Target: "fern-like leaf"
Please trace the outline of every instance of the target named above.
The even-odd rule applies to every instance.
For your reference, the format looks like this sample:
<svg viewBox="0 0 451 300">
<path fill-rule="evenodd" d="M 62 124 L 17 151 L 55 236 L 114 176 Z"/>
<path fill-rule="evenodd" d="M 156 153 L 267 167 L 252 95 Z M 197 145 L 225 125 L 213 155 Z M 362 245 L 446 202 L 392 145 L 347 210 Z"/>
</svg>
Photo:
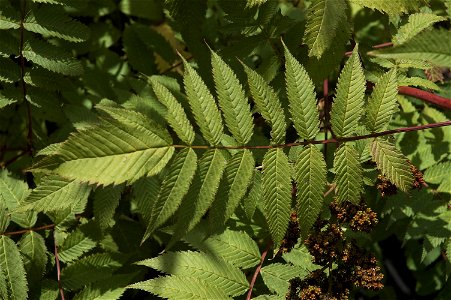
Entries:
<svg viewBox="0 0 451 300">
<path fill-rule="evenodd" d="M 96 190 L 93 198 L 93 212 L 96 222 L 99 224 L 100 228 L 105 229 L 110 226 L 116 209 L 118 207 L 122 192 L 124 190 L 124 186 L 123 185 L 119 186 L 111 186 L 100 188 Z"/>
<path fill-rule="evenodd" d="M 369 52 L 368 54 L 384 58 L 397 59 L 414 59 L 429 62 L 438 66 L 451 67 L 451 48 L 448 43 L 451 39 L 451 32 L 447 30 L 438 30 L 434 29 L 421 32 L 409 41 L 406 42 L 401 45 L 390 48 Z"/>
<path fill-rule="evenodd" d="M 348 144 L 344 144 L 336 150 L 334 159 L 335 179 L 337 194 L 337 198 L 339 202 L 348 201 L 358 204 L 360 200 L 360 193 L 362 192 L 363 176 L 363 170 L 359 160 L 359 154 L 353 145 Z"/>
<path fill-rule="evenodd" d="M 291 204 L 291 170 L 289 165 L 288 158 L 282 149 L 270 149 L 265 155 L 263 161 L 263 167 L 262 186 L 263 192 L 264 210 L 266 218 L 273 241 L 276 249 L 279 246 L 286 232 L 290 216 Z"/>
<path fill-rule="evenodd" d="M 197 164 L 197 154 L 190 148 L 185 148 L 178 153 L 175 157 L 162 184 L 156 200 L 153 205 L 150 213 L 151 219 L 149 223 L 145 234 L 143 240 L 147 239 L 153 231 L 165 222 L 174 214 L 188 190 L 196 170 Z"/>
<path fill-rule="evenodd" d="M 346 63 L 339 77 L 336 92 L 336 96 L 332 105 L 331 112 L 331 123 L 333 131 L 337 137 L 345 137 L 353 135 L 357 127 L 358 121 L 362 114 L 364 101 L 364 96 L 366 85 L 364 74 L 358 53 L 358 47 L 356 46 L 353 51 L 352 55 Z"/>
<path fill-rule="evenodd" d="M 119 184 L 127 181 L 131 183 L 144 176 L 151 176 L 160 172 L 172 156 L 175 148 L 167 146 L 172 142 L 169 135 L 163 128 L 154 126 L 150 120 L 142 115 L 123 109 L 112 109 L 101 108 L 104 112 L 108 111 L 110 115 L 101 118 L 100 122 L 94 126 L 74 133 L 57 149 L 57 159 L 61 162 L 54 172 L 66 178 L 79 180 L 97 184 Z"/>
<path fill-rule="evenodd" d="M 50 44 L 44 41 L 33 38 L 29 38 L 25 43 L 22 53 L 25 58 L 50 71 L 70 76 L 77 76 L 83 74 L 83 68 L 80 62 L 73 57 L 70 53 L 65 52 L 60 48 Z"/>
<path fill-rule="evenodd" d="M 289 284 L 290 279 L 307 275 L 307 271 L 295 266 L 279 263 L 273 263 L 266 266 L 261 269 L 261 273 L 263 280 L 270 291 L 277 293 L 279 295 L 285 295 L 288 290 Z"/>
<path fill-rule="evenodd" d="M 97 243 L 95 240 L 95 231 L 94 223 L 88 223 L 83 225 L 72 232 L 65 238 L 63 244 L 60 246 L 58 251 L 59 255 L 59 259 L 65 263 L 69 263 L 78 259 L 84 254 L 96 247 Z"/>
<path fill-rule="evenodd" d="M 251 182 L 254 171 L 255 163 L 252 153 L 248 150 L 245 149 L 236 153 L 229 161 L 225 170 L 219 189 L 218 195 L 210 211 L 210 224 L 212 229 L 219 228 L 225 224 L 225 223 L 232 215 L 242 199 L 245 195 L 248 187 Z"/>
<path fill-rule="evenodd" d="M 12 239 L 6 236 L 2 235 L 0 238 L 0 270 L 5 276 L 7 286 L 8 290 L 9 299 L 16 300 L 24 300 L 28 298 L 27 294 L 28 290 L 27 280 L 26 279 L 24 265 L 18 248 Z"/>
<path fill-rule="evenodd" d="M 31 193 L 26 199 L 26 204 L 18 208 L 17 211 L 22 212 L 22 211 L 33 210 L 37 212 L 43 212 L 63 210 L 74 206 L 80 202 L 86 201 L 91 189 L 87 184 L 83 184 L 75 180 L 68 180 L 56 175 L 50 175 L 43 178 L 41 182 Z"/>
<path fill-rule="evenodd" d="M 309 57 L 315 56 L 319 59 L 327 49 L 331 46 L 331 42 L 336 33 L 338 23 L 342 18 L 346 18 L 346 3 L 342 0 L 317 0 L 312 3 L 308 10 L 306 28 L 303 42 L 309 46 Z"/>
<path fill-rule="evenodd" d="M 250 141 L 253 131 L 253 120 L 249 104 L 244 92 L 243 88 L 235 74 L 227 64 L 222 59 L 219 55 L 212 51 L 212 68 L 219 104 L 224 115 L 225 123 L 235 139 L 239 144 L 244 145 Z"/>
<path fill-rule="evenodd" d="M 260 74 L 243 64 L 246 73 L 248 77 L 248 83 L 250 91 L 258 110 L 262 116 L 269 124 L 272 128 L 271 135 L 272 139 L 272 143 L 276 144 L 285 142 L 286 122 L 284 112 L 279 99 L 277 95 L 273 89 Z"/>
<path fill-rule="evenodd" d="M 189 103 L 197 123 L 204 137 L 210 145 L 219 145 L 223 131 L 223 127 L 221 115 L 216 104 L 215 100 L 207 87 L 201 78 L 193 68 L 189 64 L 186 60 L 182 58 L 185 67 L 184 80 L 185 89 Z"/>
<path fill-rule="evenodd" d="M 219 184 L 226 165 L 226 159 L 221 149 L 207 151 L 200 159 L 198 165 L 198 170 L 194 178 L 192 186 L 184 200 L 183 200 L 178 212 L 178 221 L 176 225 L 175 232 L 167 247 L 169 248 L 178 240 L 197 225 L 212 203 L 218 190 Z"/>
<path fill-rule="evenodd" d="M 323 192 L 327 182 L 326 177 L 327 172 L 325 160 L 322 154 L 315 145 L 309 145 L 302 149 L 298 156 L 295 167 L 295 172 L 297 187 L 297 205 L 298 217 L 301 230 L 302 236 L 305 237 L 316 220 L 321 210 L 323 202 Z"/>
<path fill-rule="evenodd" d="M 381 138 L 377 138 L 372 142 L 371 149 L 371 153 L 374 161 L 376 162 L 377 166 L 386 177 L 399 188 L 404 191 L 407 192 L 412 185 L 413 181 L 413 176 L 410 170 L 409 164 L 406 158 L 393 144 L 388 141 Z"/>
<path fill-rule="evenodd" d="M 376 85 L 368 101 L 367 112 L 367 128 L 372 132 L 377 132 L 385 130 L 387 128 L 391 118 L 397 107 L 397 97 L 398 89 L 396 69 L 392 69 L 382 76 Z"/>
<path fill-rule="evenodd" d="M 257 243 L 248 235 L 244 232 L 227 229 L 222 233 L 211 236 L 205 240 L 207 230 L 203 227 L 198 226 L 194 229 L 185 239 L 189 244 L 199 250 L 218 258 L 222 259 L 235 266 L 242 269 L 250 268 L 258 264 L 260 258 L 260 254 Z"/>
<path fill-rule="evenodd" d="M 429 13 L 418 13 L 409 15 L 408 23 L 400 27 L 396 35 L 391 39 L 395 45 L 399 45 L 404 43 L 410 40 L 419 33 L 430 26 L 437 22 L 446 20 L 446 18 Z"/>
<path fill-rule="evenodd" d="M 288 96 L 290 112 L 294 126 L 299 135 L 302 139 L 311 140 L 315 138 L 319 131 L 319 113 L 316 106 L 316 101 L 315 86 L 304 68 L 294 57 L 289 51 L 287 47 L 284 44 L 285 54 L 285 71 L 287 95 Z"/>
<path fill-rule="evenodd" d="M 227 300 L 232 299 L 220 288 L 216 286 L 194 278 L 186 276 L 167 276 L 165 277 L 161 277 L 129 285 L 128 288 L 140 289 L 152 293 L 161 297 L 173 300 L 209 300 L 213 299 L 222 300 Z"/>
<path fill-rule="evenodd" d="M 372 1 L 368 0 L 350 0 L 351 3 L 370 8 L 375 9 L 388 14 L 393 17 L 394 17 L 412 10 L 417 10 L 420 6 L 424 4 L 424 0 L 393 0 L 389 1 L 381 0 Z"/>
<path fill-rule="evenodd" d="M 44 238 L 38 233 L 33 231 L 30 231 L 22 236 L 18 243 L 18 247 L 20 251 L 23 260 L 24 266 L 27 276 L 31 288 L 32 284 L 37 285 L 41 283 L 41 279 L 44 273 L 47 262 L 47 251 Z"/>
<path fill-rule="evenodd" d="M 41 34 L 47 36 L 57 37 L 72 42 L 81 42 L 87 40 L 89 36 L 89 31 L 88 27 L 81 23 L 70 18 L 66 13 L 62 7 L 55 6 L 43 5 L 36 9 L 30 10 L 23 24 L 24 28 L 29 31 Z"/>
<path fill-rule="evenodd" d="M 226 292 L 227 295 L 234 296 L 240 295 L 246 291 L 248 287 L 248 283 L 245 276 L 239 269 L 224 261 L 215 258 L 207 254 L 189 251 L 183 252 L 169 252 L 155 258 L 143 260 L 138 264 L 154 268 L 162 272 L 174 275 L 187 276 L 192 277 L 218 287 Z"/>
<path fill-rule="evenodd" d="M 180 139 L 185 143 L 189 145 L 193 142 L 195 137 L 195 133 L 191 124 L 187 117 L 185 112 L 183 108 L 170 91 L 155 78 L 151 78 L 151 83 L 154 91 L 159 101 L 166 106 L 167 110 L 166 119 L 172 128 L 177 134 Z"/>
</svg>

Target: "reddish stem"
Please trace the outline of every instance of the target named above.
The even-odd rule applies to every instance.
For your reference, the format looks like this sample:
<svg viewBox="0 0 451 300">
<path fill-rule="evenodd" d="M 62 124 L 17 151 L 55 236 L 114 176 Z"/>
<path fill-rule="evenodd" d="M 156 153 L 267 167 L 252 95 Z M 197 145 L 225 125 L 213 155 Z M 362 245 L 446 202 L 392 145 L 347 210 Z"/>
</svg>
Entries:
<svg viewBox="0 0 451 300">
<path fill-rule="evenodd" d="M 257 278 L 259 274 L 267 254 L 270 249 L 272 245 L 272 242 L 268 242 L 267 246 L 266 247 L 261 256 L 260 262 L 255 271 L 251 280 L 246 300 L 250 300 L 252 295 L 252 291 L 255 284 Z"/>
<path fill-rule="evenodd" d="M 54 252 L 55 260 L 57 271 L 57 279 L 61 300 L 65 300 L 64 291 L 61 282 L 61 271 L 59 258 L 58 253 L 58 249 L 55 236 L 54 237 Z"/>
<path fill-rule="evenodd" d="M 400 86 L 398 90 L 399 94 L 411 96 L 422 100 L 427 102 L 441 107 L 447 109 L 451 109 L 451 99 L 446 98 L 426 91 L 412 87 L 404 86 Z"/>
</svg>

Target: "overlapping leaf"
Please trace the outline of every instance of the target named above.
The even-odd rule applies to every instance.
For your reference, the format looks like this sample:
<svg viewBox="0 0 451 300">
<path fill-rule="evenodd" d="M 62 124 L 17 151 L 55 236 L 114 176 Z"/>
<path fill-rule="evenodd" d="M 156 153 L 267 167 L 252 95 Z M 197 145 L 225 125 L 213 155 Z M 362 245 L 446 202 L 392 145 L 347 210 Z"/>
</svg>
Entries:
<svg viewBox="0 0 451 300">
<path fill-rule="evenodd" d="M 288 289 L 290 279 L 297 277 L 305 276 L 308 272 L 298 267 L 286 264 L 278 263 L 273 263 L 266 266 L 261 269 L 261 274 L 264 281 L 266 285 L 271 291 L 276 293 L 279 295 L 285 295 Z"/>
<path fill-rule="evenodd" d="M 380 57 L 394 59 L 412 59 L 426 61 L 438 66 L 451 67 L 451 47 L 449 47 L 449 42 L 451 39 L 451 32 L 447 30 L 441 30 L 435 29 L 433 30 L 423 31 L 410 40 L 401 45 L 390 48 L 373 51 L 368 53 Z"/>
<path fill-rule="evenodd" d="M 197 279 L 185 276 L 168 276 L 164 277 L 161 277 L 133 284 L 127 287 L 131 288 L 144 290 L 164 298 L 176 300 L 211 300 L 209 299 L 226 300 L 231 299 L 223 290 L 216 286 Z"/>
<path fill-rule="evenodd" d="M 352 136 L 357 127 L 358 121 L 362 114 L 364 101 L 364 96 L 366 85 L 364 74 L 358 53 L 358 47 L 356 46 L 353 51 L 352 55 L 346 63 L 339 77 L 336 92 L 336 96 L 332 105 L 331 112 L 331 123 L 334 134 L 338 137 L 343 137 Z"/>
<path fill-rule="evenodd" d="M 400 27 L 396 35 L 392 38 L 393 44 L 398 45 L 403 44 L 411 39 L 419 33 L 433 24 L 441 21 L 446 20 L 446 18 L 429 13 L 417 13 L 409 15 L 408 23 Z"/>
<path fill-rule="evenodd" d="M 0 272 L 4 274 L 7 287 L 8 287 L 8 293 L 9 299 L 18 300 L 23 300 L 28 298 L 27 294 L 28 288 L 25 272 L 24 265 L 18 248 L 12 239 L 6 236 L 2 235 L 0 237 Z"/>
<path fill-rule="evenodd" d="M 397 107 L 397 96 L 398 90 L 396 69 L 392 69 L 382 76 L 376 85 L 368 101 L 368 105 L 366 109 L 367 113 L 367 128 L 372 132 L 377 132 L 385 130 L 387 128 L 391 118 Z"/>
<path fill-rule="evenodd" d="M 225 223 L 232 215 L 242 199 L 245 195 L 248 187 L 251 182 L 254 171 L 255 162 L 252 153 L 248 150 L 243 150 L 238 152 L 229 160 L 220 185 L 218 195 L 210 211 L 210 222 L 211 228 L 219 228 L 225 224 Z"/>
<path fill-rule="evenodd" d="M 25 204 L 18 208 L 18 211 L 22 211 L 33 210 L 39 212 L 43 212 L 63 210 L 74 206 L 81 202 L 86 201 L 91 189 L 87 184 L 83 184 L 76 180 L 69 180 L 56 175 L 50 175 L 43 178 L 39 185 L 31 193 L 26 199 Z"/>
<path fill-rule="evenodd" d="M 297 205 L 298 217 L 302 235 L 304 238 L 316 220 L 321 210 L 323 202 L 323 192 L 327 182 L 326 177 L 327 172 L 325 160 L 322 154 L 315 145 L 309 145 L 302 149 L 298 156 L 295 167 L 295 172 L 297 187 Z"/>
<path fill-rule="evenodd" d="M 48 36 L 56 37 L 73 42 L 81 42 L 86 40 L 89 36 L 89 31 L 88 27 L 81 23 L 70 18 L 65 12 L 63 8 L 56 6 L 43 5 L 36 9 L 30 11 L 25 18 L 23 25 L 26 30 Z"/>
<path fill-rule="evenodd" d="M 248 289 L 248 283 L 243 273 L 237 268 L 224 261 L 200 252 L 184 251 L 186 252 L 169 252 L 155 258 L 149 259 L 139 262 L 140 265 L 148 266 L 168 274 L 192 277 L 218 287 L 223 290 L 230 296 L 237 296 L 242 294 Z"/>
<path fill-rule="evenodd" d="M 366 0 L 350 0 L 351 3 L 356 4 L 367 7 L 372 9 L 376 9 L 382 12 L 384 12 L 394 17 L 403 13 L 405 13 L 411 10 L 416 10 L 425 3 L 421 0 L 393 0 L 389 1 L 381 0 L 372 1 Z"/>
<path fill-rule="evenodd" d="M 199 161 L 198 166 L 198 170 L 194 178 L 193 183 L 186 197 L 182 202 L 177 215 L 178 219 L 173 237 L 168 245 L 168 249 L 173 243 L 180 239 L 183 235 L 192 229 L 197 225 L 212 203 L 214 201 L 222 175 L 226 166 L 226 158 L 224 157 L 223 150 L 216 149 L 205 152 Z"/>
<path fill-rule="evenodd" d="M 23 261 L 24 265 L 24 269 L 26 270 L 28 281 L 30 284 L 30 290 L 32 285 L 37 285 L 41 283 L 41 279 L 44 273 L 47 262 L 47 251 L 44 238 L 38 233 L 33 231 L 30 231 L 22 236 L 18 243 L 18 247 L 20 251 Z"/>
<path fill-rule="evenodd" d="M 72 134 L 57 150 L 57 158 L 61 163 L 52 171 L 66 178 L 79 180 L 100 185 L 119 184 L 125 182 L 133 182 L 144 176 L 151 176 L 160 172 L 173 155 L 174 148 L 169 146 L 171 142 L 170 136 L 164 129 L 153 124 L 149 119 L 138 113 L 118 108 L 102 108 L 103 112 L 108 112 L 109 116 L 105 116 L 100 119 L 99 123 L 91 127 Z"/>
<path fill-rule="evenodd" d="M 96 221 L 99 225 L 103 229 L 109 227 L 114 216 L 115 211 L 118 206 L 124 186 L 120 185 L 121 186 L 111 186 L 100 188 L 95 191 L 93 202 L 93 213 Z"/>
<path fill-rule="evenodd" d="M 289 51 L 287 47 L 284 44 L 285 54 L 285 71 L 287 95 L 288 96 L 290 112 L 294 126 L 299 135 L 302 139 L 313 140 L 319 131 L 319 113 L 316 106 L 315 86 L 304 68 L 294 57 Z"/>
<path fill-rule="evenodd" d="M 263 161 L 263 169 L 262 184 L 264 208 L 266 218 L 275 247 L 277 248 L 285 235 L 287 229 L 290 216 L 291 204 L 291 171 L 286 154 L 284 153 L 282 149 L 270 149 L 265 155 Z"/>
<path fill-rule="evenodd" d="M 184 142 L 189 145 L 194 141 L 195 133 L 191 124 L 189 121 L 183 108 L 181 105 L 167 88 L 156 80 L 157 79 L 152 78 L 151 81 L 153 89 L 160 102 L 166 106 L 167 110 L 166 119 L 172 128 L 177 134 L 180 139 Z"/>
<path fill-rule="evenodd" d="M 286 125 L 284 112 L 277 95 L 273 89 L 264 79 L 260 74 L 243 64 L 246 73 L 248 77 L 248 82 L 251 94 L 259 112 L 260 112 L 263 118 L 269 123 L 272 128 L 271 134 L 272 142 L 276 144 L 284 142 L 285 138 Z"/>
<path fill-rule="evenodd" d="M 174 214 L 188 191 L 190 185 L 196 170 L 197 164 L 197 156 L 193 149 L 185 148 L 176 155 L 170 166 L 167 174 L 162 184 L 156 200 L 153 205 L 150 213 L 151 219 L 149 223 L 143 241 L 157 228 L 165 222 Z"/>
<path fill-rule="evenodd" d="M 341 19 L 346 18 L 346 3 L 342 0 L 317 0 L 312 3 L 308 10 L 306 28 L 303 41 L 309 48 L 309 56 L 315 56 L 319 59 L 323 54 L 331 45 L 332 40 L 337 30 L 337 26 L 340 20 Z"/>
<path fill-rule="evenodd" d="M 227 64 L 222 59 L 219 55 L 212 51 L 212 68 L 219 104 L 223 113 L 226 125 L 238 143 L 243 145 L 248 143 L 253 133 L 253 120 L 249 104 L 244 92 L 243 88 L 235 74 Z"/>
<path fill-rule="evenodd" d="M 377 138 L 372 142 L 371 149 L 371 153 L 374 161 L 376 162 L 377 166 L 386 177 L 400 189 L 407 192 L 411 188 L 413 181 L 413 176 L 406 158 L 394 145 L 388 141 L 381 138 Z"/>
<path fill-rule="evenodd" d="M 334 159 L 335 179 L 338 202 L 347 201 L 357 204 L 360 202 L 360 193 L 362 192 L 363 176 L 363 170 L 359 160 L 359 155 L 354 146 L 349 144 L 343 144 L 336 150 Z"/>
<path fill-rule="evenodd" d="M 222 119 L 214 98 L 201 78 L 193 68 L 183 59 L 185 69 L 184 78 L 184 83 L 187 96 L 189 103 L 197 123 L 205 139 L 212 145 L 218 145 L 222 137 L 223 129 Z"/>
</svg>

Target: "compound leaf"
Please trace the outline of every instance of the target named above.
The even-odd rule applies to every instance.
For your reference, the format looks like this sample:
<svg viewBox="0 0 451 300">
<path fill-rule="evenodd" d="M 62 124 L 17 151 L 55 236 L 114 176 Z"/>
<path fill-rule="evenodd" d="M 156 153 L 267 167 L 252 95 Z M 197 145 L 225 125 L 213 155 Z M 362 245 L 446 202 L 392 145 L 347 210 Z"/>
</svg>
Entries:
<svg viewBox="0 0 451 300">
<path fill-rule="evenodd" d="M 18 248 L 12 239 L 6 236 L 2 235 L 0 238 L 0 272 L 4 273 L 8 290 L 9 299 L 16 300 L 23 300 L 27 298 L 28 287 L 25 272 L 24 264 L 22 259 Z"/>
<path fill-rule="evenodd" d="M 359 160 L 359 154 L 353 145 L 348 144 L 344 144 L 337 149 L 335 153 L 334 159 L 335 179 L 338 202 L 348 201 L 357 204 L 360 202 L 360 193 L 362 192 L 363 176 L 363 170 Z"/>
</svg>

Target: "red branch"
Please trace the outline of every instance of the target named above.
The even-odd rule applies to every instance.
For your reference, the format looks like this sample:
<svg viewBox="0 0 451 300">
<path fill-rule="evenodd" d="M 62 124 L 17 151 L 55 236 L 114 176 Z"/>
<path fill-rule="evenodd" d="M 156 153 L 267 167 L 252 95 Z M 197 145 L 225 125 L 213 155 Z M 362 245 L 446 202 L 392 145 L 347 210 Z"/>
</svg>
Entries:
<svg viewBox="0 0 451 300">
<path fill-rule="evenodd" d="M 58 253 L 58 249 L 56 239 L 54 234 L 54 252 L 55 260 L 57 271 L 57 279 L 61 300 L 65 300 L 64 291 L 61 282 L 61 271 L 59 258 Z"/>
<path fill-rule="evenodd" d="M 446 98 L 426 91 L 419 89 L 411 87 L 405 86 L 400 86 L 398 90 L 399 94 L 410 96 L 420 99 L 427 102 L 441 107 L 447 109 L 451 109 L 451 99 Z"/>
<path fill-rule="evenodd" d="M 266 247 L 261 256 L 260 262 L 255 271 L 251 280 L 246 300 L 250 300 L 252 295 L 252 291 L 263 264 L 267 254 L 270 249 L 272 245 L 272 242 L 268 242 L 267 246 Z"/>
</svg>

